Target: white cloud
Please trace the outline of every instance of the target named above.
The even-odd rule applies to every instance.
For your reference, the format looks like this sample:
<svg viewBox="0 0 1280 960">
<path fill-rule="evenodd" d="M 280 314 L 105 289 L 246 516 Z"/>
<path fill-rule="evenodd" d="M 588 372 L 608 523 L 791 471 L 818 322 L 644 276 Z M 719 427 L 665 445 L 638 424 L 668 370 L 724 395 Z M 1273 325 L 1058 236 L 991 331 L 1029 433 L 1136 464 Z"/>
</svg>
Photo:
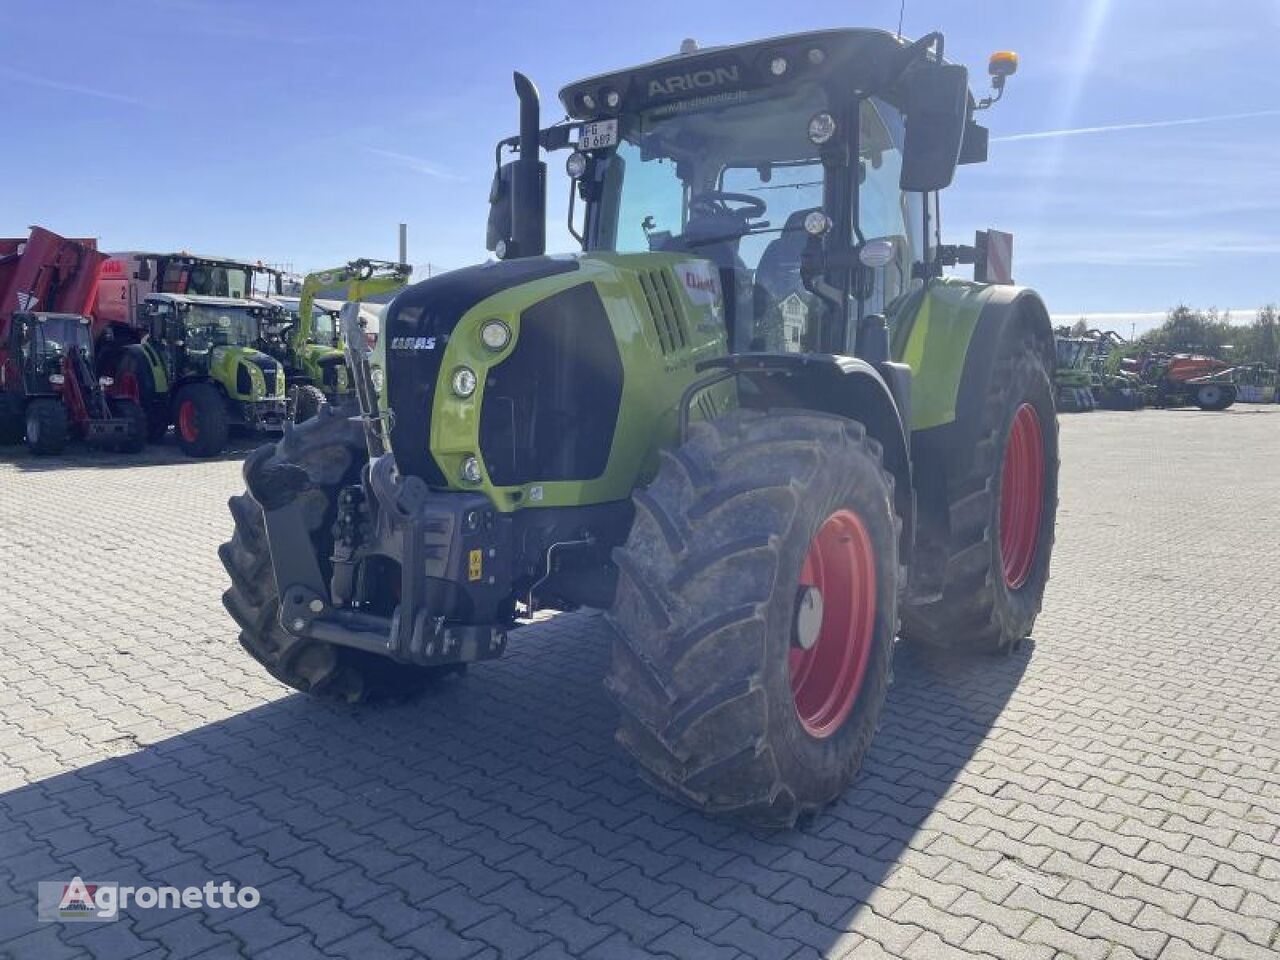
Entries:
<svg viewBox="0 0 1280 960">
<path fill-rule="evenodd" d="M 441 180 L 462 182 L 467 179 L 431 161 L 408 154 L 375 147 L 363 146 L 365 152 L 391 161 L 410 170 Z"/>
<path fill-rule="evenodd" d="M 153 109 L 155 104 L 137 98 L 94 87 L 84 86 L 0 66 L 0 76 L 17 82 L 95 98 L 144 108 Z"/>
<path fill-rule="evenodd" d="M 1131 122 L 1127 123 L 1073 128 L 1005 135 L 991 138 L 992 142 L 1011 142 L 1041 140 L 1083 135 L 1124 131 L 1156 129 L 1185 126 L 1232 120 L 1280 116 L 1280 108 L 1247 112 L 1165 120 Z"/>
</svg>

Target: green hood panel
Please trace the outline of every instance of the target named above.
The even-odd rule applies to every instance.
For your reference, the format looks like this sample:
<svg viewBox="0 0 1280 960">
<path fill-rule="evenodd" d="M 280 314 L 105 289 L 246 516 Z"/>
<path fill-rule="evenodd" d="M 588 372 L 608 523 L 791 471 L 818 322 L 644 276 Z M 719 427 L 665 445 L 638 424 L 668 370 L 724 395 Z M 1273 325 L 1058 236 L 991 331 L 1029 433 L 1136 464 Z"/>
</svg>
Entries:
<svg viewBox="0 0 1280 960">
<path fill-rule="evenodd" d="M 209 376 L 223 386 L 229 396 L 238 400 L 248 400 L 268 398 L 283 398 L 285 394 L 283 370 L 277 360 L 262 352 L 248 347 L 218 346 L 211 350 Z M 240 382 L 239 371 L 242 367 L 247 372 L 251 389 L 246 393 L 238 389 Z M 276 371 L 271 377 L 265 374 L 264 369 Z"/>
<path fill-rule="evenodd" d="M 726 352 L 724 305 L 716 269 L 707 261 L 678 254 L 588 254 L 577 258 L 578 269 L 515 285 L 486 298 L 465 311 L 446 341 L 433 397 L 429 435 L 412 439 L 428 445 L 432 458 L 451 488 L 484 491 L 501 511 L 527 506 L 567 506 L 623 500 L 656 472 L 658 448 L 676 439 L 678 402 L 684 388 L 696 378 L 695 364 Z M 460 479 L 463 462 L 468 456 L 480 456 L 480 424 L 489 373 L 521 346 L 522 326 L 534 305 L 589 283 L 600 300 L 622 371 L 621 396 L 607 460 L 598 476 L 576 480 L 534 481 L 504 486 L 494 485 L 486 468 L 480 484 L 466 484 Z M 511 343 L 496 353 L 480 342 L 480 325 L 491 319 L 501 319 L 512 331 Z M 451 385 L 453 372 L 464 366 L 475 372 L 478 385 L 472 397 L 456 397 Z M 725 385 L 710 392 L 721 410 L 733 403 L 733 387 Z M 395 430 L 410 430 L 415 427 L 400 415 Z M 381 341 L 378 352 L 389 348 Z"/>
</svg>

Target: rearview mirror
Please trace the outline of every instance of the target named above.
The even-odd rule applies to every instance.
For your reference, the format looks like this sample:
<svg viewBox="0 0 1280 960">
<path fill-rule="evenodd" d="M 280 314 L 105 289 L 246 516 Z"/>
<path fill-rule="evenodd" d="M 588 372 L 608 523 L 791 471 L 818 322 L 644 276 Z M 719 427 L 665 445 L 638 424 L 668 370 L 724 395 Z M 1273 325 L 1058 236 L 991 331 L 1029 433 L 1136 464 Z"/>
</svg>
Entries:
<svg viewBox="0 0 1280 960">
<path fill-rule="evenodd" d="M 930 65 L 917 68 L 909 77 L 905 100 L 906 126 L 900 186 L 903 191 L 928 192 L 943 189 L 951 184 L 959 157 L 969 113 L 967 69 L 961 65 Z"/>
<path fill-rule="evenodd" d="M 497 251 L 500 258 L 504 257 L 506 252 L 505 246 L 511 242 L 513 220 L 512 213 L 512 180 L 515 164 L 513 160 L 501 166 L 494 173 L 489 199 L 490 205 L 486 235 L 486 248 L 491 251 Z M 504 244 L 504 250 L 498 251 L 498 243 Z"/>
</svg>

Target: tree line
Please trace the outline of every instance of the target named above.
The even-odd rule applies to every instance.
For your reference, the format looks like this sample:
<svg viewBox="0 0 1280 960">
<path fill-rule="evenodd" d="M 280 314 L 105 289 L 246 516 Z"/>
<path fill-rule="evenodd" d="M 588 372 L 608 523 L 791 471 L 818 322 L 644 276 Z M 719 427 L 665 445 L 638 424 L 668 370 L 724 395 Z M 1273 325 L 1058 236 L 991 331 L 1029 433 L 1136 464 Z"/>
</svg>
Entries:
<svg viewBox="0 0 1280 960">
<path fill-rule="evenodd" d="M 1229 312 L 1221 313 L 1215 308 L 1199 310 L 1181 304 L 1169 310 L 1161 326 L 1144 333 L 1123 348 L 1124 354 L 1134 356 L 1146 352 L 1196 353 L 1215 357 L 1236 365 L 1260 363 L 1272 368 L 1280 364 L 1280 312 L 1275 305 L 1268 305 L 1258 310 L 1252 322 L 1246 325 L 1233 323 Z M 1072 327 L 1072 335 L 1083 335 L 1091 328 L 1086 318 L 1081 318 Z"/>
</svg>

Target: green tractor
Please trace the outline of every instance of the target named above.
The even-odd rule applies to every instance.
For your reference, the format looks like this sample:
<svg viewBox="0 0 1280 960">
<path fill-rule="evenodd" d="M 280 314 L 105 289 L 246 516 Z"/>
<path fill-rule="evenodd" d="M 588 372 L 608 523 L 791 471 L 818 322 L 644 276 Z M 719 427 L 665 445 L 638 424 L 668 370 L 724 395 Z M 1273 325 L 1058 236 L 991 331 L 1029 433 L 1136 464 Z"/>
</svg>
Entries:
<svg viewBox="0 0 1280 960">
<path fill-rule="evenodd" d="M 341 267 L 311 272 L 303 281 L 301 295 L 295 304 L 276 298 L 285 308 L 284 320 L 274 334 L 272 355 L 284 365 L 287 386 L 293 399 L 295 422 L 301 422 L 315 415 L 322 403 L 343 403 L 354 398 L 337 323 L 338 311 L 323 308 L 316 301 L 323 299 L 359 302 L 398 291 L 407 284 L 412 272 L 409 265 L 360 258 Z"/>
<path fill-rule="evenodd" d="M 1064 412 L 1086 412 L 1094 410 L 1097 405 L 1094 392 L 1096 378 L 1093 367 L 1094 343 L 1090 338 L 1074 336 L 1065 328 L 1059 328 L 1056 337 L 1056 369 L 1054 374 L 1057 410 Z"/>
<path fill-rule="evenodd" d="M 1054 336 L 1045 304 L 1028 288 L 943 277 L 944 266 L 973 261 L 977 277 L 993 276 L 984 248 L 939 243 L 936 194 L 951 183 L 957 165 L 986 159 L 987 132 L 972 116 L 998 98 L 1017 58 L 992 57 L 993 93 L 975 102 L 964 67 L 946 62 L 940 33 L 911 42 L 881 31 L 847 28 L 702 50 L 687 42 L 680 55 L 570 84 L 559 95 L 569 119 L 542 129 L 536 87 L 519 73 L 520 135 L 502 142 L 490 197 L 489 244 L 500 259 L 430 278 L 400 292 L 383 317 L 377 378 L 358 336 L 346 340 L 362 411 L 347 419 L 327 409 L 245 460 L 246 494 L 230 500 L 236 530 L 219 554 L 233 582 L 223 598 L 247 651 L 277 680 L 318 697 L 355 701 L 403 697 L 506 649 L 514 630 L 542 609 L 606 608 L 614 655 L 606 683 L 619 707 L 618 741 L 653 785 L 697 809 L 782 827 L 834 800 L 855 774 L 875 733 L 890 680 L 895 638 L 957 652 L 1005 653 L 1029 636 L 1046 590 L 1057 503 L 1058 436 L 1053 397 Z M 542 151 L 568 150 L 569 222 L 582 250 L 545 257 L 546 171 Z"/>
<path fill-rule="evenodd" d="M 160 293 L 146 296 L 139 309 L 147 334 L 140 342 L 121 349 L 114 372 L 120 393 L 135 398 L 147 411 L 154 435 L 174 423 L 180 448 L 191 457 L 213 457 L 225 450 L 232 428 L 254 433 L 280 433 L 289 414 L 283 367 L 266 352 L 269 345 L 266 330 L 277 323 L 279 308 L 251 299 Z"/>
</svg>

